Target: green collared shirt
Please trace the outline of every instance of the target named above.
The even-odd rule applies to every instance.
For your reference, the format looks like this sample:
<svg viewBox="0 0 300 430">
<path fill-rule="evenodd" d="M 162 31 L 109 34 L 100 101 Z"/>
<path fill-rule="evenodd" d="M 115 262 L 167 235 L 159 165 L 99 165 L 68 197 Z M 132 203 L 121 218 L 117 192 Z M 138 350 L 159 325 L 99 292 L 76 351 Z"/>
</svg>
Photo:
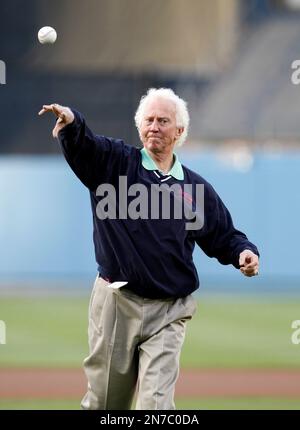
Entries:
<svg viewBox="0 0 300 430">
<path fill-rule="evenodd" d="M 174 156 L 175 160 L 173 165 L 171 169 L 168 173 L 168 175 L 170 175 L 174 177 L 174 178 L 178 180 L 182 180 L 184 179 L 184 175 L 181 163 L 178 159 L 178 157 L 174 152 Z M 143 167 L 147 170 L 156 170 L 160 171 L 160 170 L 156 165 L 154 161 L 148 153 L 146 149 L 142 147 L 141 151 L 142 157 L 142 163 Z"/>
</svg>

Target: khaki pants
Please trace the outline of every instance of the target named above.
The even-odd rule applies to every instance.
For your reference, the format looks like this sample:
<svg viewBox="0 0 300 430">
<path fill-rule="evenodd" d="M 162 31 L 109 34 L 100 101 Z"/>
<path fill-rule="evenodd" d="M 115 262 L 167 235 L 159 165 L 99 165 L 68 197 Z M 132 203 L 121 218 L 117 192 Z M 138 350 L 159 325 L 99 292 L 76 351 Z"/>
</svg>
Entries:
<svg viewBox="0 0 300 430">
<path fill-rule="evenodd" d="M 159 410 L 168 410 L 175 409 L 174 400 L 175 385 L 179 371 L 179 357 L 184 338 L 186 322 L 191 318 L 196 309 L 195 299 L 190 295 L 184 298 L 155 300 L 140 297 L 124 287 L 117 289 L 108 288 L 109 283 L 101 278 L 97 278 L 92 292 L 89 309 L 89 325 L 88 330 L 90 354 L 84 361 L 84 368 L 88 381 L 88 390 L 81 403 L 82 409 L 115 410 L 127 410 L 131 408 L 131 404 L 137 387 L 137 400 L 136 409 Z"/>
</svg>

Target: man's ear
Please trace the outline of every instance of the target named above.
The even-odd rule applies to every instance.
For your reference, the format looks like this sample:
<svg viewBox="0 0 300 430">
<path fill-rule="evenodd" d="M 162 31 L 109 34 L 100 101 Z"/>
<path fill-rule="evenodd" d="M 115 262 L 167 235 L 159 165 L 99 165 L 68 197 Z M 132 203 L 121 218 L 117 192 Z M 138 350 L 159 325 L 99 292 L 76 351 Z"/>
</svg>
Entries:
<svg viewBox="0 0 300 430">
<path fill-rule="evenodd" d="M 184 127 L 177 127 L 176 132 L 176 138 L 179 138 L 182 134 L 184 130 Z"/>
</svg>

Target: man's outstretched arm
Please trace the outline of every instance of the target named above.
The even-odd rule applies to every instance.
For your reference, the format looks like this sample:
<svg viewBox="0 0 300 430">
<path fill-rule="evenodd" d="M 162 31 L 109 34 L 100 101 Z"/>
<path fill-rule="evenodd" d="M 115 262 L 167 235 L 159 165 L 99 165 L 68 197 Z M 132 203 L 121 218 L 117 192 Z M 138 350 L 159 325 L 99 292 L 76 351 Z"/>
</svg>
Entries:
<svg viewBox="0 0 300 430">
<path fill-rule="evenodd" d="M 73 109 L 54 103 L 43 106 L 39 113 L 39 116 L 51 111 L 57 118 L 55 126 L 52 131 L 53 137 L 58 138 L 61 147 L 64 155 L 68 163 L 81 182 L 88 187 L 91 191 L 95 191 L 101 183 L 111 183 L 115 181 L 117 172 L 122 172 L 126 173 L 127 160 L 130 159 L 134 148 L 125 144 L 121 139 L 115 139 L 104 136 L 94 134 L 86 124 L 86 122 L 81 113 Z"/>
</svg>

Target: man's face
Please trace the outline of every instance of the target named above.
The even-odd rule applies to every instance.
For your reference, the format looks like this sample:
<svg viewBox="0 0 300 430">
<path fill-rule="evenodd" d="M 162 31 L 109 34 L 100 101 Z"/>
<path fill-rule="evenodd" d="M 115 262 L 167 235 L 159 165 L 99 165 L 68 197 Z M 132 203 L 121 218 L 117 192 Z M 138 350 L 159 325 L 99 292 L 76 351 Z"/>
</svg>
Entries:
<svg viewBox="0 0 300 430">
<path fill-rule="evenodd" d="M 158 153 L 165 153 L 172 152 L 175 144 L 182 133 L 184 129 L 176 126 L 176 114 L 174 102 L 160 98 L 155 98 L 147 103 L 145 108 L 144 115 L 140 128 L 140 135 L 143 145 L 149 152 Z"/>
</svg>

